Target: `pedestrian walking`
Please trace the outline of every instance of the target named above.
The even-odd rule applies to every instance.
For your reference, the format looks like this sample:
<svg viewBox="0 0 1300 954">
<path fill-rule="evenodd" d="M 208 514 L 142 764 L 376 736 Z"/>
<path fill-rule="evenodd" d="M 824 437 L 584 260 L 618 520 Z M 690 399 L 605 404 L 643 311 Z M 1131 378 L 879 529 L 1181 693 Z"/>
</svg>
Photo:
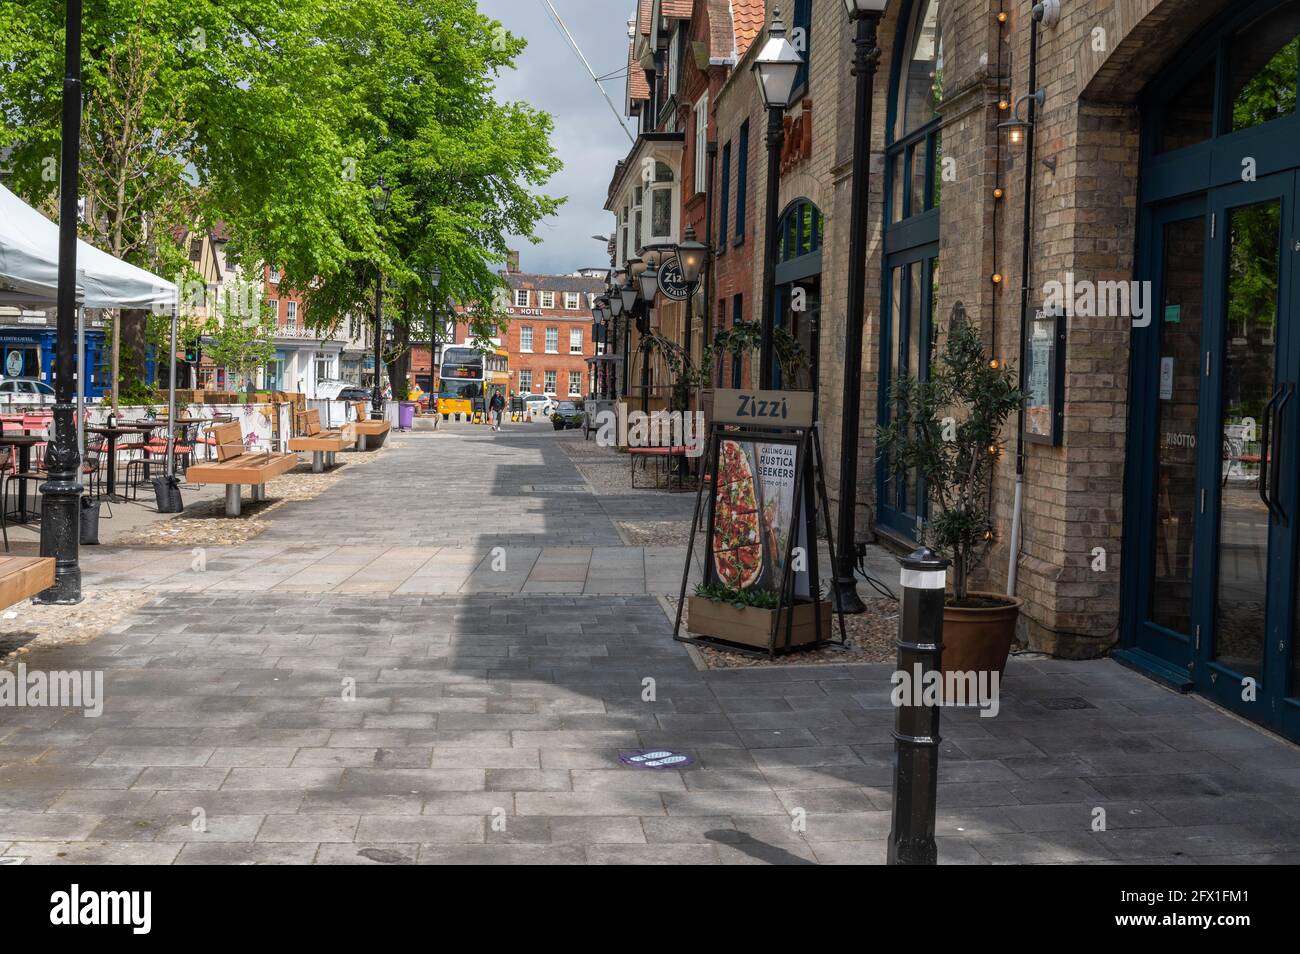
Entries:
<svg viewBox="0 0 1300 954">
<path fill-rule="evenodd" d="M 500 431 L 503 411 L 505 406 L 505 400 L 499 391 L 493 393 L 489 406 L 492 425 L 494 431 Z"/>
</svg>

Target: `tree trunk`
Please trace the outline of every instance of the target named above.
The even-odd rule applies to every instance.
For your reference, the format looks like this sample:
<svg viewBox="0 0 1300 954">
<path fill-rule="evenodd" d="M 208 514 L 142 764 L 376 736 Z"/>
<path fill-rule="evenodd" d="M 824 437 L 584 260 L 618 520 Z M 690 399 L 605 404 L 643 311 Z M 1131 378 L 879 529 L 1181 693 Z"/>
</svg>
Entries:
<svg viewBox="0 0 1300 954">
<path fill-rule="evenodd" d="M 394 328 L 395 335 L 394 346 L 397 355 L 392 360 L 385 362 L 393 394 L 393 401 L 406 400 L 409 388 L 408 379 L 411 357 L 409 348 L 410 334 L 409 328 L 403 321 Z"/>
<path fill-rule="evenodd" d="M 115 325 L 115 346 L 120 346 L 121 351 L 118 357 L 118 371 L 137 383 L 146 383 L 146 328 L 148 312 L 142 309 L 125 309 L 120 311 L 119 320 Z"/>
</svg>

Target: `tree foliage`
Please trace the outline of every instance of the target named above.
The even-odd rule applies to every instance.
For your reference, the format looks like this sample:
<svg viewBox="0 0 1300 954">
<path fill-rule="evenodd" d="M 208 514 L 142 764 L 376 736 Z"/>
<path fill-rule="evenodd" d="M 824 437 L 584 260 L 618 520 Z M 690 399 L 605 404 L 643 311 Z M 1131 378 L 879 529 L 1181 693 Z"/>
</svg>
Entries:
<svg viewBox="0 0 1300 954">
<path fill-rule="evenodd" d="M 560 203 L 540 191 L 560 165 L 550 144 L 551 118 L 524 104 L 499 102 L 492 96 L 496 77 L 516 59 L 525 42 L 479 12 L 471 0 L 85 0 L 83 46 L 85 105 L 80 193 L 88 199 L 83 238 L 169 278 L 186 263 L 180 236 L 224 222 L 231 237 L 225 251 L 231 264 L 274 263 L 305 301 L 304 320 L 324 333 L 350 314 L 371 314 L 377 274 L 395 279 L 386 312 L 400 323 L 423 320 L 431 294 L 426 275 L 434 263 L 442 269 L 441 295 L 478 304 L 470 311 L 476 336 L 494 335 L 505 312 L 498 267 L 510 235 L 528 236 Z M 0 147 L 11 147 L 15 190 L 53 214 L 58 187 L 64 1 L 0 0 Z M 375 209 L 373 184 L 381 173 L 394 190 L 386 210 Z"/>
</svg>

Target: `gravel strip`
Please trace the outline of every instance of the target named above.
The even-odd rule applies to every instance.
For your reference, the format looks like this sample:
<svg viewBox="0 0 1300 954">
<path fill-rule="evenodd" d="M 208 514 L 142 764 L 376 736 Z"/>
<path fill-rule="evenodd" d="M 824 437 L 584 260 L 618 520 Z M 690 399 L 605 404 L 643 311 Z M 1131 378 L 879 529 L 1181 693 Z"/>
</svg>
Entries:
<svg viewBox="0 0 1300 954">
<path fill-rule="evenodd" d="M 383 453 L 384 448 L 377 451 L 349 453 L 341 457 L 339 466 L 320 474 L 312 473 L 310 463 L 303 463 L 293 470 L 266 483 L 267 501 L 253 501 L 244 496 L 239 517 L 226 517 L 224 497 L 189 505 L 183 513 L 122 534 L 113 544 L 127 546 L 213 546 L 239 544 L 252 539 L 266 529 L 268 515 L 288 502 L 310 500 L 320 495 L 340 480 L 347 468 L 370 463 Z M 389 441 L 385 447 L 400 447 L 402 443 Z"/>
<path fill-rule="evenodd" d="M 847 649 L 834 645 L 818 649 L 790 653 L 771 660 L 765 657 L 754 657 L 741 653 L 722 650 L 707 646 L 696 646 L 709 669 L 754 668 L 771 666 L 840 665 L 848 663 L 878 663 L 895 661 L 899 606 L 897 602 L 883 598 L 863 599 L 867 612 L 844 616 Z M 832 613 L 833 638 L 839 638 L 839 618 Z M 689 630 L 689 607 L 684 613 L 683 630 Z M 675 607 L 676 598 L 669 598 L 670 604 Z"/>
<path fill-rule="evenodd" d="M 38 605 L 25 600 L 0 613 L 0 666 L 14 664 L 31 651 L 67 645 L 79 645 L 89 642 L 123 621 L 152 597 L 147 592 L 126 590 L 87 590 L 81 603 L 74 605 Z"/>
<path fill-rule="evenodd" d="M 630 546 L 641 547 L 685 546 L 689 544 L 690 520 L 685 521 L 650 521 L 644 522 L 616 521 L 617 526 Z"/>
</svg>

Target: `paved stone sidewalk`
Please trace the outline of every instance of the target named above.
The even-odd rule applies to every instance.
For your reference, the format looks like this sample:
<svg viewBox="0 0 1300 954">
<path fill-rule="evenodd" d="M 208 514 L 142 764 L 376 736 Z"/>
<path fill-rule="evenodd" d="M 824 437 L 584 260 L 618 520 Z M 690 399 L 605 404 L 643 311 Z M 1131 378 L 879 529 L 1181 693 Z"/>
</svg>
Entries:
<svg viewBox="0 0 1300 954">
<path fill-rule="evenodd" d="M 798 666 L 703 673 L 692 666 L 655 597 L 471 592 L 429 596 L 365 588 L 353 570 L 353 591 L 164 590 L 125 625 L 89 644 L 30 655 L 29 668 L 103 670 L 107 697 L 102 717 L 49 708 L 0 709 L 0 854 L 36 862 L 267 863 L 818 863 L 882 861 L 889 824 L 892 716 L 888 666 Z M 1012 661 L 996 719 L 968 710 L 944 710 L 938 824 L 941 862 L 1300 862 L 1300 751 L 1189 697 L 1178 696 L 1110 662 Z M 373 480 L 389 481 L 392 509 L 414 525 L 447 521 L 471 551 L 483 545 L 468 514 L 483 501 L 429 496 L 425 484 L 393 478 L 482 459 L 472 440 L 405 436 L 401 446 L 352 473 L 318 500 L 277 511 L 275 535 L 209 561 L 209 573 L 228 561 L 291 579 L 294 557 L 372 546 L 377 557 L 432 543 L 386 513 L 366 544 L 336 498 L 374 497 Z M 541 503 L 507 489 L 522 481 L 577 482 L 542 435 L 497 445 L 508 453 L 482 471 L 486 506 L 533 513 L 539 527 L 579 519 L 558 494 Z M 556 577 L 583 565 L 617 578 L 640 557 L 602 541 L 607 529 L 584 517 L 557 546 L 590 549 L 553 563 Z M 664 748 L 692 758 L 684 768 L 631 769 L 619 755 Z M 484 533 L 519 547 L 549 545 L 485 516 Z M 373 558 L 360 566 L 379 582 L 385 568 Z M 524 474 L 541 459 L 545 477 Z"/>
</svg>

